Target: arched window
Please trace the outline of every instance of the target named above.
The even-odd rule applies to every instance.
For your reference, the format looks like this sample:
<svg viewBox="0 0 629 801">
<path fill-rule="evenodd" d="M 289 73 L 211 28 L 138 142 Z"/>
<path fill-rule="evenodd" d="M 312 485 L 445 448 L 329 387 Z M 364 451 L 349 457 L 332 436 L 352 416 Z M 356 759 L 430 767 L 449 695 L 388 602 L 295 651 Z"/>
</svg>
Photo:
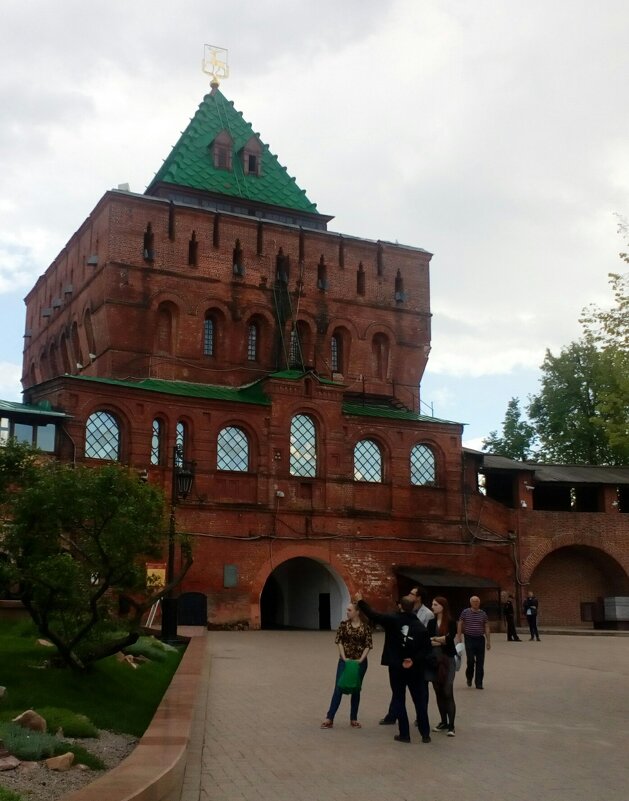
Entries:
<svg viewBox="0 0 629 801">
<path fill-rule="evenodd" d="M 71 373 L 71 361 L 68 348 L 69 348 L 67 336 L 64 332 L 61 338 L 60 343 L 60 349 L 61 357 L 63 368 L 65 374 Z"/>
<path fill-rule="evenodd" d="M 157 314 L 157 321 L 155 346 L 156 351 L 168 354 L 172 354 L 173 350 L 173 312 L 169 304 L 162 304 L 158 307 Z"/>
<path fill-rule="evenodd" d="M 431 448 L 426 445 L 418 444 L 413 447 L 410 457 L 410 468 L 411 484 L 423 486 L 434 486 L 436 483 L 436 478 L 435 455 Z"/>
<path fill-rule="evenodd" d="M 176 447 L 176 453 L 175 460 L 176 466 L 180 467 L 183 465 L 183 461 L 186 457 L 188 446 L 188 432 L 186 423 L 182 421 L 178 421 L 176 428 L 176 439 L 175 443 Z"/>
<path fill-rule="evenodd" d="M 57 348 L 54 342 L 50 345 L 49 358 L 49 363 L 52 377 L 56 377 L 59 373 L 58 365 L 57 360 Z"/>
<path fill-rule="evenodd" d="M 291 421 L 290 440 L 290 474 L 295 476 L 310 477 L 316 476 L 317 468 L 316 437 L 316 429 L 313 419 L 306 415 L 295 415 Z"/>
<path fill-rule="evenodd" d="M 360 262 L 356 276 L 357 278 L 357 294 L 363 296 L 365 295 L 365 273 L 364 268 L 362 262 Z"/>
<path fill-rule="evenodd" d="M 340 339 L 337 335 L 333 335 L 331 341 L 331 370 L 334 372 L 341 372 L 341 354 L 342 348 Z"/>
<path fill-rule="evenodd" d="M 163 423 L 157 418 L 153 420 L 152 427 L 151 452 L 151 458 L 150 460 L 152 465 L 159 465 L 163 463 Z"/>
<path fill-rule="evenodd" d="M 373 369 L 373 373 L 376 378 L 382 379 L 386 379 L 388 371 L 389 347 L 389 342 L 387 336 L 381 333 L 377 333 L 373 338 L 372 343 Z"/>
<path fill-rule="evenodd" d="M 298 368 L 302 366 L 301 350 L 298 332 L 294 327 L 290 333 L 289 356 L 289 368 L 293 367 Z"/>
<path fill-rule="evenodd" d="M 203 339 L 203 355 L 208 356 L 213 356 L 215 352 L 215 327 L 214 320 L 211 315 L 206 314 L 204 322 Z"/>
<path fill-rule="evenodd" d="M 97 411 L 88 418 L 86 426 L 85 451 L 85 457 L 90 458 L 116 461 L 120 458 L 120 426 L 114 415 L 104 411 Z"/>
<path fill-rule="evenodd" d="M 361 481 L 377 483 L 382 483 L 382 455 L 379 445 L 373 440 L 366 439 L 356 443 L 354 450 L 354 481 Z"/>
<path fill-rule="evenodd" d="M 96 348 L 95 339 L 91 317 L 91 313 L 89 309 L 87 309 L 84 316 L 84 328 L 86 335 L 89 351 L 90 354 L 92 354 L 91 359 L 96 353 Z"/>
<path fill-rule="evenodd" d="M 248 361 L 258 361 L 258 327 L 255 323 L 251 323 L 248 327 L 247 342 L 247 357 Z"/>
<path fill-rule="evenodd" d="M 72 324 L 71 333 L 71 339 L 75 364 L 73 367 L 73 371 L 81 369 L 84 365 L 83 357 L 79 338 L 77 321 Z"/>
<path fill-rule="evenodd" d="M 217 443 L 217 470 L 247 472 L 249 468 L 249 444 L 247 436 L 244 431 L 236 427 L 230 426 L 222 429 L 219 433 Z"/>
</svg>

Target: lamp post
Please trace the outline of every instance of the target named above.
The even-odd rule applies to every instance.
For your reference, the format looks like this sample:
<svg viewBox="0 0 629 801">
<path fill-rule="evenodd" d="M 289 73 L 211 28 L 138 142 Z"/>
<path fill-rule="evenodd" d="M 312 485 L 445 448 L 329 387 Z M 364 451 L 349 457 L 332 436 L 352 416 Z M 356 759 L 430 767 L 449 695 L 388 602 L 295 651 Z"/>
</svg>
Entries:
<svg viewBox="0 0 629 801">
<path fill-rule="evenodd" d="M 174 579 L 174 575 L 176 527 L 176 507 L 180 499 L 185 499 L 191 490 L 194 479 L 194 462 L 183 461 L 183 452 L 180 446 L 176 445 L 173 449 L 171 497 L 171 504 L 169 524 L 167 570 L 166 575 L 166 586 L 171 585 Z M 161 638 L 163 642 L 175 641 L 177 637 L 178 611 L 178 599 L 172 586 L 162 600 L 162 615 Z"/>
</svg>

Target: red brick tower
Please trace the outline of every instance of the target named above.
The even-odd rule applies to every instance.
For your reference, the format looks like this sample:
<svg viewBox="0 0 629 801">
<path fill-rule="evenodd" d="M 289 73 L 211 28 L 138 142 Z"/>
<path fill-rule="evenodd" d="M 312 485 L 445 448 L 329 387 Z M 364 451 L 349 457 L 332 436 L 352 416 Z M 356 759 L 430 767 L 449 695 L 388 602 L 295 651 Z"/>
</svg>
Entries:
<svg viewBox="0 0 629 801">
<path fill-rule="evenodd" d="M 360 585 L 374 597 L 389 598 L 405 566 L 436 565 L 479 575 L 503 575 L 510 563 L 489 553 L 469 550 L 464 518 L 461 425 L 420 415 L 419 386 L 430 348 L 429 253 L 421 249 L 327 232 L 330 217 L 320 214 L 247 122 L 214 85 L 144 195 L 109 190 L 28 295 L 23 381 L 28 402 L 48 401 L 71 416 L 56 444 L 61 458 L 93 461 L 116 458 L 141 470 L 169 492 L 175 444 L 196 464 L 195 490 L 178 509 L 178 524 L 193 535 L 195 563 L 183 589 L 206 597 L 211 622 L 324 626 L 337 622 L 349 592 Z"/>
</svg>

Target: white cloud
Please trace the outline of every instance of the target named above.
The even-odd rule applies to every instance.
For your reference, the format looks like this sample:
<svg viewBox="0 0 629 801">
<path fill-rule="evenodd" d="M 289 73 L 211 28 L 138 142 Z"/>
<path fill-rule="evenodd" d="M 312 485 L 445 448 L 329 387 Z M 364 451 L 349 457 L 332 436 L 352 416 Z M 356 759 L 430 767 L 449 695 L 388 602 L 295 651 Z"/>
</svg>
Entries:
<svg viewBox="0 0 629 801">
<path fill-rule="evenodd" d="M 212 42 L 230 48 L 231 77 L 221 86 L 323 212 L 337 215 L 332 230 L 426 247 L 435 254 L 431 267 L 433 338 L 429 369 L 433 375 L 506 376 L 540 365 L 546 346 L 555 350 L 579 335 L 578 315 L 586 303 L 607 303 L 607 273 L 620 268 L 614 211 L 626 214 L 629 185 L 629 107 L 620 101 L 629 82 L 629 57 L 626 41 L 629 7 L 624 0 L 595 4 L 565 0 L 513 0 L 509 2 L 454 0 L 349 0 L 230 2 L 217 10 L 204 0 L 183 0 L 177 15 L 165 0 L 114 0 L 100 5 L 96 24 L 92 7 L 78 1 L 4 0 L 0 50 L 9 68 L 0 73 L 0 265 L 0 304 L 11 288 L 27 289 L 80 225 L 106 189 L 128 181 L 133 191 L 143 191 L 207 91 L 209 81 L 200 71 L 204 30 L 211 30 Z M 0 358 L 17 363 L 20 353 L 0 350 Z"/>
<path fill-rule="evenodd" d="M 8 362 L 0 361 L 0 398 L 13 401 L 21 401 L 21 365 Z"/>
</svg>

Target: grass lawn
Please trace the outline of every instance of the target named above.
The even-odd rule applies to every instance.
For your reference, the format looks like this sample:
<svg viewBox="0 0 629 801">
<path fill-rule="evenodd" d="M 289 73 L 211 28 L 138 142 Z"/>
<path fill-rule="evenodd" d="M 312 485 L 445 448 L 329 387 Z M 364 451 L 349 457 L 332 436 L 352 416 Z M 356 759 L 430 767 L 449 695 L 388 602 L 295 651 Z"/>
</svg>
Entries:
<svg viewBox="0 0 629 801">
<path fill-rule="evenodd" d="M 29 708 L 35 709 L 49 707 L 63 708 L 87 716 L 98 728 L 139 736 L 144 733 L 179 663 L 183 652 L 181 648 L 176 652 L 160 652 L 161 661 L 149 661 L 135 669 L 110 657 L 95 663 L 90 672 L 79 674 L 68 669 L 43 667 L 44 663 L 55 653 L 55 649 L 37 645 L 38 634 L 31 623 L 23 621 L 9 623 L 2 621 L 0 625 L 0 685 L 7 687 L 5 697 L 0 700 L 0 720 L 7 721 Z"/>
</svg>

